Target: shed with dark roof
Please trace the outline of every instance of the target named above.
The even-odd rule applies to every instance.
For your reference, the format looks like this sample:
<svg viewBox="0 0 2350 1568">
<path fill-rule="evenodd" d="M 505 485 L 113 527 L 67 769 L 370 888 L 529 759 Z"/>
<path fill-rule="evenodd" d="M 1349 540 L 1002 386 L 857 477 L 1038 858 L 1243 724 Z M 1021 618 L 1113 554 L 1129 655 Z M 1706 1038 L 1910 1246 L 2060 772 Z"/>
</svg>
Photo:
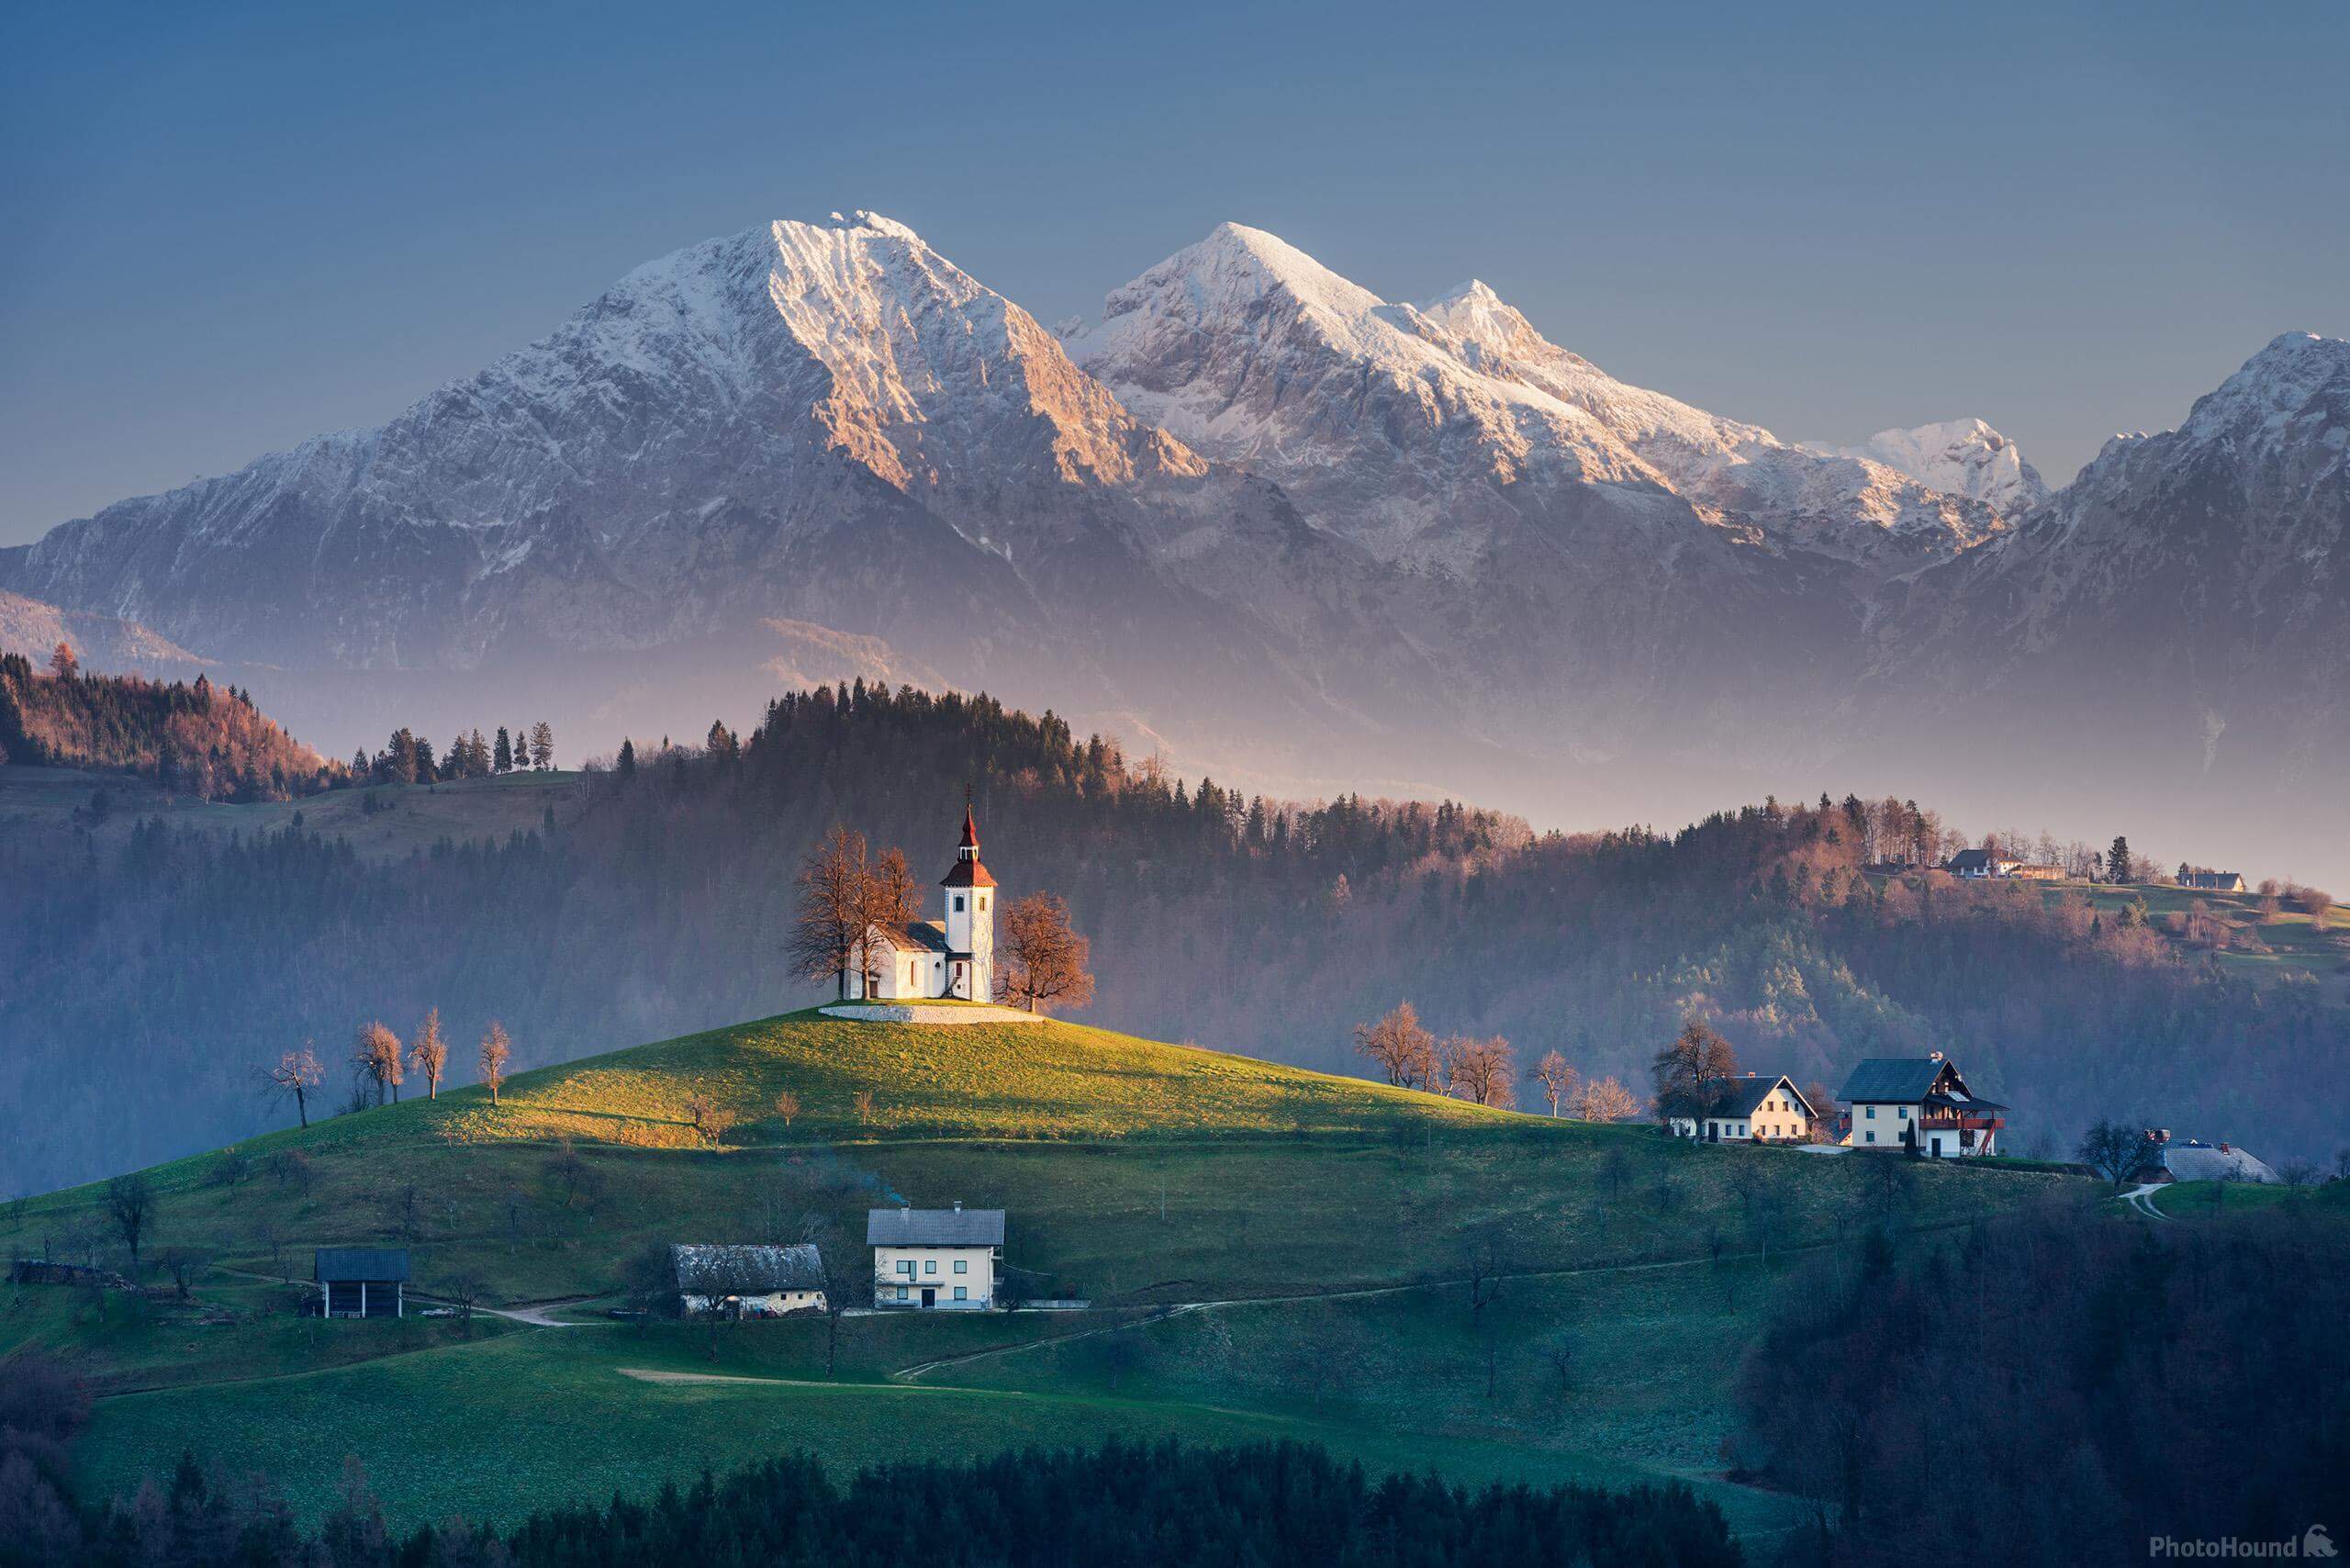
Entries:
<svg viewBox="0 0 2350 1568">
<path fill-rule="evenodd" d="M 404 1287 L 410 1276 L 409 1256 L 406 1249 L 318 1249 L 314 1253 L 314 1280 L 319 1286 L 322 1316 L 329 1317 L 404 1316 Z"/>
</svg>

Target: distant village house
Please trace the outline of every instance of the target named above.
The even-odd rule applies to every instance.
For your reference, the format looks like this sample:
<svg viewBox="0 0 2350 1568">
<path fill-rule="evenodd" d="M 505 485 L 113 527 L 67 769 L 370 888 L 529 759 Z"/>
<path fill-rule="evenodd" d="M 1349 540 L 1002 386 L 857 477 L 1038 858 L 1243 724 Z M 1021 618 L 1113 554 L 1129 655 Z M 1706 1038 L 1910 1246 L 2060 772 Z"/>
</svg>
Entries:
<svg viewBox="0 0 2350 1568">
<path fill-rule="evenodd" d="M 2278 1184 L 2281 1179 L 2272 1168 L 2240 1148 L 2222 1142 L 2213 1145 L 2192 1138 L 2174 1140 L 2169 1128 L 2147 1128 L 2143 1160 L 2133 1178 L 2141 1183 L 2168 1183 L 2176 1182 L 2226 1181 L 2259 1184 Z"/>
<path fill-rule="evenodd" d="M 1961 850 L 1944 862 L 1942 868 L 1951 874 L 1967 879 L 2006 879 L 2062 880 L 2065 875 L 2063 867 L 2051 863 L 2037 863 L 1998 857 L 1986 849 Z"/>
<path fill-rule="evenodd" d="M 2206 868 L 2196 868 L 2182 864 L 2178 870 L 2177 880 L 2180 887 L 2191 890 L 2240 893 L 2246 890 L 2246 882 L 2240 873 Z"/>
<path fill-rule="evenodd" d="M 822 1312 L 826 1306 L 821 1260 L 815 1245 L 678 1244 L 671 1247 L 671 1260 L 682 1314 L 690 1317 L 714 1314 L 726 1318 L 770 1317 L 805 1311 Z"/>
<path fill-rule="evenodd" d="M 950 1209 L 883 1208 L 869 1210 L 867 1241 L 874 1254 L 875 1305 L 879 1308 L 981 1310 L 993 1306 L 1006 1228 L 1002 1209 L 965 1209 L 959 1203 Z"/>
<path fill-rule="evenodd" d="M 1818 1113 L 1785 1074 L 1764 1077 L 1750 1071 L 1719 1085 L 1706 1107 L 1677 1106 L 1667 1111 L 1666 1125 L 1674 1136 L 1715 1142 L 1738 1139 L 1770 1142 L 1807 1142 L 1812 1137 Z"/>
<path fill-rule="evenodd" d="M 2007 1106 L 1975 1096 L 1953 1064 L 1939 1050 L 1920 1058 L 1868 1058 L 1856 1066 L 1838 1098 L 1849 1107 L 1850 1129 L 1841 1141 L 1854 1148 L 1912 1151 L 1930 1159 L 1992 1155 Z"/>
</svg>

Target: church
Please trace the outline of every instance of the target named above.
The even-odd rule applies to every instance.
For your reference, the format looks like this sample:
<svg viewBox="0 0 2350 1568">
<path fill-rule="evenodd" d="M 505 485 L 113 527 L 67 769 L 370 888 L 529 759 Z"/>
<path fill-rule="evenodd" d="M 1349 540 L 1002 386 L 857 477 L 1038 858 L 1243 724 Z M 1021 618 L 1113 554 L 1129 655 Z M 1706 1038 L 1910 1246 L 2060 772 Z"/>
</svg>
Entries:
<svg viewBox="0 0 2350 1568">
<path fill-rule="evenodd" d="M 850 999 L 890 1001 L 943 999 L 993 1002 L 993 905 L 995 880 L 981 861 L 975 819 L 968 803 L 957 860 L 942 881 L 944 919 L 909 922 L 901 926 L 871 925 L 863 946 L 863 969 L 847 975 Z"/>
</svg>

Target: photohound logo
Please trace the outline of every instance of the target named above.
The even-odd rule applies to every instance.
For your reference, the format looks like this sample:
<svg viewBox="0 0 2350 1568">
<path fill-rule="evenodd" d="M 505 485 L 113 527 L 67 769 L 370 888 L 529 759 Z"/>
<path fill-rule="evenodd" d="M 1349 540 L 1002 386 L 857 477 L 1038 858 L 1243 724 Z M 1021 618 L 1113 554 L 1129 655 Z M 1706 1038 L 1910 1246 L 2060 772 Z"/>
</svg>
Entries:
<svg viewBox="0 0 2350 1568">
<path fill-rule="evenodd" d="M 2233 1560 L 2332 1560 L 2337 1558 L 2337 1550 L 2325 1527 L 2313 1523 L 2300 1539 L 2256 1540 L 2241 1538 L 2182 1540 L 2167 1537 L 2149 1538 L 2150 1558 Z"/>
</svg>

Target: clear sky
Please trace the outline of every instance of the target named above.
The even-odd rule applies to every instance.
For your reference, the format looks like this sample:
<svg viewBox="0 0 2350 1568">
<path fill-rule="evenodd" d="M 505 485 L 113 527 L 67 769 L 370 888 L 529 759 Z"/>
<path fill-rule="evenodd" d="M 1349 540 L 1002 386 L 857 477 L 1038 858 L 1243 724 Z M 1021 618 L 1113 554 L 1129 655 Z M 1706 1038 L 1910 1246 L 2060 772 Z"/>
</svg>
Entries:
<svg viewBox="0 0 2350 1568">
<path fill-rule="evenodd" d="M 1802 6 L 883 5 L 106 5 L 7 6 L 0 51 L 0 544 L 111 500 L 229 469 L 321 430 L 379 422 L 426 391 L 535 336 L 641 261 L 760 220 L 867 207 L 910 222 L 946 255 L 1048 321 L 1097 308 L 1102 294 L 1227 218 L 1270 230 L 1388 297 L 1416 298 L 1481 275 L 1553 338 L 1621 376 L 1796 438 L 1854 442 L 1880 427 L 1976 414 L 2005 430 L 2059 483 L 2114 430 L 2164 427 L 2280 330 L 2350 335 L 2350 7 L 2337 4 Z"/>
</svg>

